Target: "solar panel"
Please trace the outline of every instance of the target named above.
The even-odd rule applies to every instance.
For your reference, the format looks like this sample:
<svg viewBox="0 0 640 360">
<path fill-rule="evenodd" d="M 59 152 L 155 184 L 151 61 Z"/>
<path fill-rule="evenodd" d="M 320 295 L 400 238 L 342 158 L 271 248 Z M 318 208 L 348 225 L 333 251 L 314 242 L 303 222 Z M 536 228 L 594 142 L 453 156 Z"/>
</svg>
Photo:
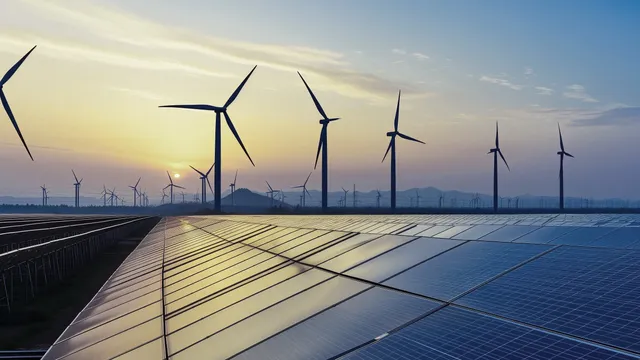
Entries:
<svg viewBox="0 0 640 360">
<path fill-rule="evenodd" d="M 479 238 L 480 240 L 493 241 L 510 242 L 523 236 L 534 231 L 539 228 L 535 226 L 517 225 L 507 225 L 497 230 Z"/>
<path fill-rule="evenodd" d="M 321 360 L 328 359 L 367 342 L 379 335 L 389 331 L 440 306 L 439 303 L 389 290 L 378 288 L 372 288 L 305 321 L 276 335 L 238 355 L 237 359 L 250 359 L 275 360 L 298 359 Z"/>
<path fill-rule="evenodd" d="M 552 251 L 537 259 L 497 279 L 456 301 L 457 303 L 510 318 L 599 342 L 635 351 L 640 351 L 640 287 L 640 252 L 624 250 L 577 248 L 564 247 Z"/>
<path fill-rule="evenodd" d="M 549 242 L 549 244 L 576 245 L 587 245 L 591 242 L 607 234 L 612 232 L 616 228 L 606 227 L 586 227 L 580 228 L 560 236 L 556 238 Z"/>
<path fill-rule="evenodd" d="M 343 359 L 353 360 L 414 359 L 440 359 L 444 360 L 465 359 L 492 359 L 496 360 L 517 359 L 546 360 L 550 359 L 611 360 L 633 359 L 633 357 L 523 326 L 460 309 L 450 307 L 446 307 L 407 327 L 355 352 L 346 355 Z"/>
<path fill-rule="evenodd" d="M 640 227 L 621 227 L 623 228 L 618 228 L 611 232 L 599 238 L 592 241 L 587 245 L 591 246 L 598 246 L 614 248 L 637 248 L 640 243 Z"/>
<path fill-rule="evenodd" d="M 476 225 L 452 237 L 452 239 L 465 240 L 476 240 L 501 228 L 504 225 Z"/>
<path fill-rule="evenodd" d="M 468 242 L 418 265 L 383 282 L 383 284 L 434 298 L 445 300 L 451 299 L 505 271 L 549 249 L 546 245 L 521 244 L 490 242 Z"/>
<path fill-rule="evenodd" d="M 532 243 L 545 244 L 550 242 L 556 238 L 576 229 L 576 227 L 550 226 L 546 227 L 542 227 L 519 238 L 514 241 L 520 243 Z"/>
</svg>

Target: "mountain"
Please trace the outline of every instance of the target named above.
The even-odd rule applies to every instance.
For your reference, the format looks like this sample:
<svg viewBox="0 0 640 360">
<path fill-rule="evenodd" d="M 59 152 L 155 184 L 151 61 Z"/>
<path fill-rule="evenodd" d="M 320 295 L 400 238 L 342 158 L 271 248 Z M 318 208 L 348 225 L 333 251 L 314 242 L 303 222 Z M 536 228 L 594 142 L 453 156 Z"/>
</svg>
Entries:
<svg viewBox="0 0 640 360">
<path fill-rule="evenodd" d="M 245 208 L 245 207 L 258 208 L 268 208 L 272 207 L 271 198 L 251 191 L 251 190 L 244 188 L 240 188 L 235 191 L 233 197 L 233 203 L 232 202 L 232 198 L 230 194 L 223 198 L 221 202 L 222 206 L 229 207 L 235 204 L 236 207 Z M 274 197 L 273 204 L 274 207 L 281 207 L 292 208 L 290 204 L 281 202 Z"/>
</svg>

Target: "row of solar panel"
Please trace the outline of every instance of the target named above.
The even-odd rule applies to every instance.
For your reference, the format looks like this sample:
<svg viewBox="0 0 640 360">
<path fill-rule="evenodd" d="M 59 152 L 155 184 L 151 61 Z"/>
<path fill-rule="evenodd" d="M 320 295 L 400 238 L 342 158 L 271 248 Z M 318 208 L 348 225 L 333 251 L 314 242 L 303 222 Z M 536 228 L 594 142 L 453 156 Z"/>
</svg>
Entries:
<svg viewBox="0 0 640 360">
<path fill-rule="evenodd" d="M 487 243 L 465 243 L 461 241 L 394 236 L 359 235 L 304 229 L 286 229 L 254 224 L 242 224 L 226 221 L 219 221 L 200 230 L 193 226 L 167 221 L 167 232 L 152 232 L 141 245 L 114 275 L 88 307 L 61 338 L 67 344 L 55 344 L 50 358 L 57 358 L 73 350 L 81 357 L 93 354 L 90 343 L 105 338 L 120 339 L 118 330 L 133 331 L 144 325 L 145 340 L 151 342 L 135 352 L 163 351 L 161 334 L 147 331 L 158 318 L 162 324 L 161 277 L 164 256 L 164 286 L 167 317 L 166 329 L 169 352 L 181 354 L 183 349 L 199 348 L 206 345 L 194 345 L 218 329 L 226 334 L 239 334 L 224 327 L 238 321 L 249 321 L 252 315 L 269 306 L 284 301 L 287 295 L 302 291 L 301 285 L 293 286 L 292 278 L 304 275 L 303 286 L 327 281 L 349 283 L 349 292 L 373 286 L 295 263 L 273 255 L 279 253 L 291 258 L 305 254 L 310 255 L 302 260 L 310 265 L 318 265 L 333 272 L 349 270 L 346 274 L 376 282 L 391 277 L 385 284 L 428 296 L 447 300 L 461 294 L 525 260 L 550 248 L 542 245 Z M 396 277 L 392 276 L 414 263 L 420 264 Z M 307 253 L 327 244 L 334 245 L 314 254 Z M 436 269 L 440 279 L 425 282 Z M 442 254 L 426 262 L 421 261 L 438 254 Z M 626 319 L 633 324 L 638 325 L 637 319 Z M 594 332 L 602 334 L 602 326 Z M 196 350 L 185 350 L 186 355 Z M 286 303 L 294 304 L 293 298 Z M 504 252 L 508 248 L 514 253 Z M 216 339 L 227 338 L 216 335 Z"/>
</svg>

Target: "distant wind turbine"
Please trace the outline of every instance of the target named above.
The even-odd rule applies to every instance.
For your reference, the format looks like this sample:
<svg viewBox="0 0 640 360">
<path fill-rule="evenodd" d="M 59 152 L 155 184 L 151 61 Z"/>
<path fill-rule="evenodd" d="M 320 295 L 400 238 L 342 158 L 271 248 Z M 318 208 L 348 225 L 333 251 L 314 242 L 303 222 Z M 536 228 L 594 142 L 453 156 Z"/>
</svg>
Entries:
<svg viewBox="0 0 640 360">
<path fill-rule="evenodd" d="M 173 204 L 173 200 L 174 198 L 173 193 L 173 189 L 175 188 L 184 189 L 186 188 L 174 184 L 170 175 L 168 171 L 167 172 L 168 177 L 170 181 L 170 182 L 163 190 L 167 188 L 170 188 L 170 203 Z"/>
<path fill-rule="evenodd" d="M 498 212 L 498 197 L 499 199 L 498 192 L 498 156 L 499 154 L 509 171 L 510 171 L 509 166 L 499 146 L 499 141 L 498 122 L 496 122 L 496 131 L 495 144 L 495 148 L 491 149 L 488 153 L 489 154 L 493 153 L 494 159 L 494 167 L 493 198 L 493 202 L 494 212 Z"/>
<path fill-rule="evenodd" d="M 380 200 L 382 196 L 379 190 L 376 190 L 377 193 L 376 198 L 376 202 L 378 209 L 380 206 Z"/>
<path fill-rule="evenodd" d="M 224 115 L 227 125 L 233 134 L 253 166 L 256 166 L 248 153 L 237 132 L 227 112 L 227 108 L 232 104 L 258 65 L 256 65 L 241 83 L 222 107 L 201 104 L 189 105 L 164 105 L 159 107 L 179 108 L 199 110 L 214 111 L 216 115 L 215 130 L 215 154 L 214 163 L 216 164 L 214 174 L 214 207 L 216 211 L 221 211 L 221 175 L 222 163 L 221 150 L 222 146 L 221 141 L 221 121 L 220 114 Z"/>
<path fill-rule="evenodd" d="M 269 191 L 266 192 L 268 196 L 270 196 L 271 207 L 275 206 L 274 205 L 274 193 L 278 192 L 277 191 L 273 189 L 267 181 L 265 181 L 268 187 Z"/>
<path fill-rule="evenodd" d="M 320 124 L 322 124 L 322 128 L 320 136 L 314 169 L 317 167 L 318 160 L 321 149 L 322 151 L 322 209 L 326 211 L 328 204 L 328 161 L 327 138 L 327 134 L 328 124 L 333 121 L 339 120 L 341 118 L 328 118 L 328 117 L 310 88 L 300 73 L 299 71 L 298 73 L 309 93 L 316 107 L 323 119 L 320 120 Z"/>
<path fill-rule="evenodd" d="M 420 197 L 419 192 L 420 191 L 416 190 L 416 207 L 420 208 L 420 203 L 421 195 Z"/>
<path fill-rule="evenodd" d="M 206 190 L 207 184 L 209 188 L 213 193 L 213 190 L 209 181 L 208 177 L 211 171 L 215 165 L 215 163 L 213 163 L 209 170 L 205 173 L 202 172 L 190 165 L 189 166 L 200 175 L 201 185 L 202 199 L 202 203 L 205 204 L 207 203 L 206 196 L 207 195 Z"/>
<path fill-rule="evenodd" d="M 80 193 L 80 189 L 81 183 L 83 179 L 81 178 L 79 181 L 78 179 L 73 169 L 72 168 L 72 172 L 75 179 L 75 183 L 73 184 L 75 188 L 75 207 L 79 207 L 80 199 L 79 201 Z"/>
<path fill-rule="evenodd" d="M 110 199 L 110 206 L 114 207 L 114 199 L 116 199 L 116 207 L 117 205 L 117 195 L 115 193 L 116 188 L 114 187 L 113 189 L 109 191 Z"/>
<path fill-rule="evenodd" d="M 302 197 L 301 206 L 304 207 L 306 206 L 306 194 L 308 194 L 310 198 L 311 196 L 306 187 L 307 182 L 308 182 L 312 172 L 310 172 L 310 173 L 303 184 L 304 185 L 294 186 L 291 188 L 302 188 Z"/>
<path fill-rule="evenodd" d="M 138 191 L 137 187 L 139 184 L 141 180 L 141 176 L 134 186 L 129 186 L 133 191 L 133 207 L 136 207 L 137 203 Z"/>
<path fill-rule="evenodd" d="M 47 206 L 48 204 L 48 192 L 46 186 L 47 185 L 43 185 L 42 187 L 41 185 L 42 193 L 42 206 Z"/>
<path fill-rule="evenodd" d="M 558 123 L 558 127 L 560 146 L 560 150 L 556 153 L 560 156 L 560 160 L 559 183 L 560 181 L 559 188 L 559 208 L 564 210 L 564 172 L 563 168 L 564 160 L 564 155 L 569 157 L 574 158 L 574 156 L 566 152 L 564 148 L 563 140 L 559 124 Z"/>
<path fill-rule="evenodd" d="M 233 206 L 235 206 L 234 195 L 236 187 L 237 178 L 238 172 L 238 170 L 236 170 L 236 171 L 233 183 L 230 184 L 231 198 L 232 207 Z"/>
<path fill-rule="evenodd" d="M 344 199 L 343 206 L 346 207 L 347 201 L 347 195 L 349 191 L 349 190 L 344 189 L 344 187 L 342 187 L 342 189 L 344 193 Z"/>
<path fill-rule="evenodd" d="M 103 190 L 100 195 L 103 197 L 103 206 L 106 207 L 106 201 L 107 203 L 106 197 L 108 194 L 107 189 L 106 191 L 106 187 L 103 183 Z"/>
<path fill-rule="evenodd" d="M 162 196 L 161 203 L 164 204 L 165 202 L 165 198 L 169 196 L 165 193 L 165 190 L 166 188 L 162 190 Z"/>
<path fill-rule="evenodd" d="M 36 47 L 35 46 L 25 54 L 14 66 L 10 68 L 4 76 L 0 80 L 0 99 L 6 112 L 27 152 L 33 162 L 34 159 L 28 147 L 20 130 L 17 122 L 11 109 L 3 90 L 3 86 L 7 83 L 26 59 Z"/>
<path fill-rule="evenodd" d="M 394 121 L 394 131 L 386 133 L 390 138 L 389 144 L 382 161 L 383 163 L 385 159 L 391 149 L 391 208 L 394 209 L 396 208 L 396 135 L 404 139 L 425 144 L 421 141 L 404 134 L 400 133 L 398 130 L 399 118 L 399 114 L 400 100 L 401 92 L 399 91 L 398 95 L 397 106 Z"/>
</svg>

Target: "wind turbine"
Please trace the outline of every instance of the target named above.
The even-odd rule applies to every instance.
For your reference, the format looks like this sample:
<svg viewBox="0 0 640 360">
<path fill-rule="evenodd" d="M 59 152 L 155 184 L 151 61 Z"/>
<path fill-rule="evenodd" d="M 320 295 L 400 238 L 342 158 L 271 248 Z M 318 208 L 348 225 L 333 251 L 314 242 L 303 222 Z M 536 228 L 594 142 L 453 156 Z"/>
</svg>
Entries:
<svg viewBox="0 0 640 360">
<path fill-rule="evenodd" d="M 346 207 L 347 201 L 347 195 L 349 191 L 349 190 L 344 189 L 344 187 L 342 187 L 342 189 L 344 193 L 344 198 L 343 207 L 347 208 Z"/>
<path fill-rule="evenodd" d="M 420 208 L 420 200 L 421 196 L 419 194 L 418 190 L 416 190 L 416 207 Z"/>
<path fill-rule="evenodd" d="M 116 200 L 116 207 L 117 205 L 117 195 L 115 194 L 115 190 L 116 188 L 114 186 L 113 190 L 108 191 L 110 196 L 109 202 L 110 200 L 110 206 L 114 207 L 114 197 Z"/>
<path fill-rule="evenodd" d="M 560 157 L 560 166 L 559 177 L 560 185 L 559 183 L 560 191 L 559 208 L 564 210 L 564 170 L 563 172 L 564 157 L 565 155 L 569 157 L 574 158 L 574 156 L 566 152 L 564 148 L 563 140 L 559 124 L 558 123 L 558 128 L 560 144 L 560 149 L 557 153 Z"/>
<path fill-rule="evenodd" d="M 166 188 L 164 189 L 162 191 L 162 198 L 161 203 L 164 204 L 165 198 L 169 196 L 164 192 L 166 191 L 164 191 Z"/>
<path fill-rule="evenodd" d="M 185 193 L 183 192 L 182 191 L 180 195 L 182 196 L 182 202 L 184 205 L 185 201 Z"/>
<path fill-rule="evenodd" d="M 382 196 L 379 190 L 376 190 L 377 193 L 376 198 L 376 202 L 378 209 L 380 206 L 380 199 Z"/>
<path fill-rule="evenodd" d="M 221 158 L 221 120 L 220 115 L 223 114 L 225 118 L 227 125 L 233 134 L 254 167 L 255 164 L 249 155 L 236 130 L 227 112 L 227 108 L 233 103 L 253 72 L 254 72 L 257 66 L 256 65 L 233 93 L 222 107 L 201 104 L 189 105 L 164 105 L 159 107 L 179 108 L 199 110 L 214 111 L 216 115 L 215 130 L 215 154 L 214 163 L 217 164 L 214 173 L 214 207 L 216 211 L 221 211 Z"/>
<path fill-rule="evenodd" d="M 206 185 L 208 184 L 209 188 L 213 193 L 213 190 L 209 181 L 208 177 L 211 171 L 215 165 L 215 163 L 213 163 L 209 170 L 205 173 L 202 172 L 190 165 L 189 166 L 200 175 L 201 184 L 202 198 L 202 203 L 206 205 Z"/>
<path fill-rule="evenodd" d="M 129 186 L 133 191 L 133 207 L 136 207 L 137 203 L 137 199 L 138 193 L 137 187 L 139 184 L 141 180 L 141 176 L 134 186 Z"/>
<path fill-rule="evenodd" d="M 401 92 L 399 91 L 398 95 L 397 106 L 394 121 L 394 131 L 385 134 L 390 137 L 389 145 L 382 160 L 383 163 L 384 161 L 390 150 L 391 150 L 391 209 L 396 209 L 396 135 L 404 139 L 425 144 L 421 141 L 404 134 L 400 133 L 398 130 L 399 118 L 399 114 L 400 100 Z"/>
<path fill-rule="evenodd" d="M 299 71 L 298 73 L 309 93 L 317 109 L 323 118 L 319 121 L 322 126 L 314 168 L 316 169 L 321 149 L 322 151 L 322 209 L 326 211 L 328 204 L 328 161 L 327 138 L 327 134 L 328 124 L 333 121 L 339 120 L 341 118 L 328 118 L 328 117 L 310 88 L 300 73 Z"/>
<path fill-rule="evenodd" d="M 311 194 L 308 191 L 306 187 L 307 182 L 308 182 L 312 172 L 310 172 L 310 173 L 303 184 L 304 185 L 294 186 L 291 188 L 302 188 L 302 199 L 301 206 L 304 207 L 306 206 L 306 194 L 308 194 L 311 198 Z"/>
<path fill-rule="evenodd" d="M 73 184 L 75 188 L 75 207 L 79 207 L 79 203 L 80 189 L 81 183 L 83 179 L 81 178 L 79 181 L 78 179 L 73 169 L 72 168 L 72 172 L 76 182 Z"/>
<path fill-rule="evenodd" d="M 168 177 L 170 181 L 170 182 L 163 190 L 167 188 L 168 186 L 170 189 L 170 203 L 173 204 L 173 198 L 174 200 L 173 192 L 173 188 L 185 189 L 186 188 L 174 184 L 170 175 L 168 171 L 167 172 Z"/>
<path fill-rule="evenodd" d="M 15 64 L 14 64 L 0 80 L 0 99 L 6 112 L 27 152 L 30 157 L 32 161 L 34 160 L 27 145 L 21 132 L 18 125 L 7 99 L 3 91 L 3 87 L 11 78 L 26 59 L 35 48 L 35 46 L 30 50 Z"/>
<path fill-rule="evenodd" d="M 499 146 L 499 141 L 498 122 L 496 122 L 496 129 L 495 148 L 491 149 L 488 153 L 489 154 L 493 153 L 494 159 L 494 178 L 493 189 L 494 187 L 493 202 L 494 212 L 498 212 L 498 156 L 499 154 L 509 171 L 510 171 L 509 166 Z"/>
<path fill-rule="evenodd" d="M 42 192 L 42 206 L 47 206 L 48 204 L 48 194 L 47 190 L 46 185 L 42 185 L 44 186 L 41 186 Z"/>
<path fill-rule="evenodd" d="M 274 201 L 274 193 L 277 192 L 277 191 L 273 189 L 267 181 L 265 181 L 268 186 L 269 189 L 270 190 L 265 193 L 269 196 L 270 196 L 271 202 L 271 207 L 273 207 Z"/>
<path fill-rule="evenodd" d="M 106 187 L 103 183 L 103 190 L 100 194 L 103 198 L 103 206 L 106 207 L 106 201 L 107 203 L 106 197 L 108 194 L 107 189 L 106 191 Z"/>
<path fill-rule="evenodd" d="M 238 170 L 236 170 L 236 171 L 233 183 L 230 184 L 231 198 L 232 206 L 235 206 L 234 195 L 234 194 L 236 187 L 237 178 Z"/>
</svg>

